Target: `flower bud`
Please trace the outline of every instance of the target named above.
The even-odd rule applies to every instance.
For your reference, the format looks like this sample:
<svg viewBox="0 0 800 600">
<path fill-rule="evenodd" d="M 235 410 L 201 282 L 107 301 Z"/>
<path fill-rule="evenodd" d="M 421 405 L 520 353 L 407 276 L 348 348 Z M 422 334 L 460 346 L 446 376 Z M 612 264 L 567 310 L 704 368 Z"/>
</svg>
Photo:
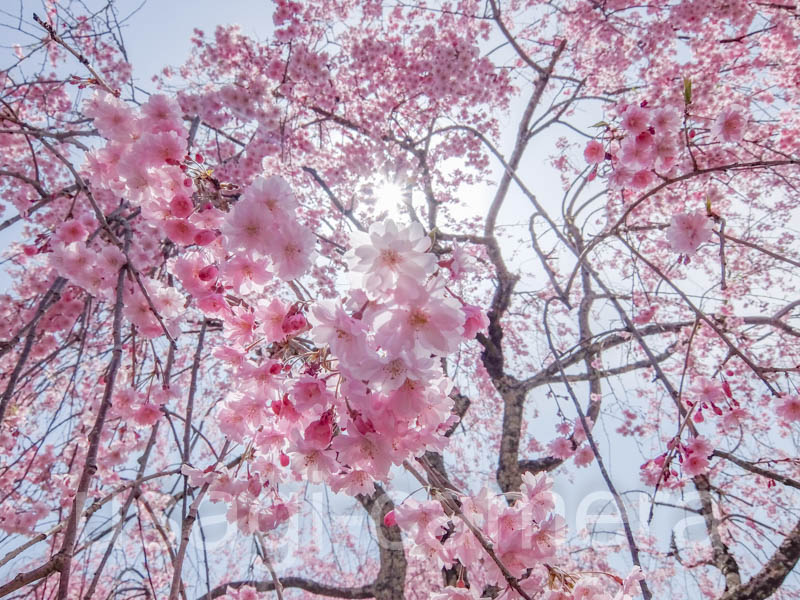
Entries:
<svg viewBox="0 0 800 600">
<path fill-rule="evenodd" d="M 218 270 L 216 266 L 212 265 L 208 265 L 202 269 L 198 272 L 198 278 L 202 281 L 206 282 L 215 280 L 218 274 Z"/>
<path fill-rule="evenodd" d="M 396 526 L 396 521 L 394 509 L 390 511 L 384 516 L 383 522 L 386 527 L 391 527 Z"/>
</svg>

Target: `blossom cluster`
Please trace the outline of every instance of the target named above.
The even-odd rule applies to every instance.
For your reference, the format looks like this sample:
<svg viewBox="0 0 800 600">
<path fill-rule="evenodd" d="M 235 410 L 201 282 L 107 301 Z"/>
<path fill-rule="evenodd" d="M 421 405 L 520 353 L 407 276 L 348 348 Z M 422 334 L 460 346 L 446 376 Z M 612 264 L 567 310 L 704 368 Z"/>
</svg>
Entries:
<svg viewBox="0 0 800 600">
<path fill-rule="evenodd" d="M 608 126 L 605 141 L 594 139 L 587 143 L 584 150 L 584 158 L 593 168 L 591 178 L 596 175 L 600 165 L 607 162 L 611 167 L 605 172 L 610 189 L 627 190 L 643 193 L 654 188 L 660 179 L 676 176 L 686 161 L 695 160 L 689 148 L 697 131 L 686 124 L 686 115 L 676 106 L 652 108 L 643 102 L 639 104 L 623 105 L 619 111 L 619 121 L 617 127 Z M 666 236 L 672 250 L 687 257 L 694 255 L 700 245 L 709 241 L 712 236 L 710 215 L 706 210 L 673 214 Z M 710 139 L 722 143 L 736 143 L 743 139 L 747 124 L 744 108 L 734 103 L 725 107 L 712 122 L 709 128 Z"/>
<path fill-rule="evenodd" d="M 446 444 L 443 433 L 452 421 L 449 383 L 439 362 L 488 323 L 478 308 L 460 303 L 449 291 L 434 254 L 429 252 L 430 240 L 418 224 L 401 227 L 391 221 L 373 225 L 368 234 L 355 234 L 347 257 L 354 278 L 347 303 L 329 300 L 285 302 L 279 298 L 260 300 L 253 306 L 228 306 L 221 297 L 215 315 L 222 320 L 228 345 L 216 353 L 234 369 L 235 388 L 229 393 L 218 414 L 219 429 L 233 441 L 249 445 L 253 456 L 246 474 L 231 478 L 225 468 L 206 473 L 184 467 L 198 485 L 208 480 L 212 498 L 229 501 L 233 507 L 229 516 L 249 532 L 254 526 L 266 531 L 275 526 L 274 511 L 288 518 L 287 505 L 280 498 L 278 486 L 291 478 L 328 485 L 351 495 L 372 493 L 374 481 L 387 481 L 392 466 Z M 275 179 L 253 183 L 222 225 L 223 245 L 236 255 L 250 251 L 249 259 L 268 254 L 275 264 L 269 233 L 275 222 L 283 224 L 281 206 L 290 201 L 290 190 Z M 201 261 L 179 266 L 185 286 L 197 294 L 222 281 L 225 288 L 246 284 L 257 287 L 266 273 L 262 264 L 249 264 L 249 275 L 221 275 L 231 269 L 229 260 L 214 277 L 203 282 Z M 299 272 L 286 267 L 295 255 L 282 254 L 276 273 L 284 278 Z M 273 216 L 265 218 L 264 198 L 274 198 Z M 254 346 L 265 349 L 258 361 L 249 356 Z M 260 507 L 266 496 L 272 499 L 271 509 Z"/>
<path fill-rule="evenodd" d="M 459 516 L 448 517 L 437 500 L 421 502 L 411 499 L 396 508 L 394 518 L 397 524 L 413 538 L 412 552 L 449 568 L 458 562 L 466 569 L 473 594 L 491 585 L 503 589 L 507 587 L 505 576 L 467 524 L 479 529 L 490 544 L 496 556 L 515 579 L 520 579 L 522 588 L 533 593 L 545 588 L 548 574 L 544 564 L 553 559 L 557 548 L 565 533 L 565 524 L 560 517 L 552 513 L 555 505 L 551 489 L 552 481 L 543 474 L 535 476 L 527 472 L 523 477 L 521 489 L 510 504 L 504 497 L 492 493 L 485 486 L 477 495 L 459 498 L 460 508 Z M 518 598 L 514 592 L 508 591 L 502 598 Z M 459 598 L 457 590 L 454 595 L 446 595 L 442 598 Z"/>
<path fill-rule="evenodd" d="M 217 182 L 200 155 L 185 155 L 186 134 L 176 102 L 154 94 L 138 111 L 109 94 L 97 93 L 85 109 L 107 144 L 88 153 L 85 179 L 91 187 L 95 210 L 79 209 L 29 254 L 47 254 L 50 265 L 75 288 L 54 307 L 62 318 L 44 321 L 51 330 L 68 327 L 81 304 L 72 297 L 83 292 L 113 302 L 118 276 L 123 269 L 123 315 L 143 337 L 178 336 L 190 305 L 221 326 L 224 343 L 213 354 L 231 369 L 234 383 L 215 415 L 218 430 L 231 441 L 247 447 L 243 465 L 212 465 L 201 470 L 185 463 L 181 470 L 193 487 L 207 486 L 209 499 L 229 504 L 228 518 L 246 532 L 273 530 L 296 510 L 296 503 L 279 488 L 292 478 L 327 485 L 351 495 L 372 493 L 374 481 L 388 481 L 392 466 L 446 444 L 445 432 L 453 422 L 450 382 L 442 369 L 442 360 L 489 323 L 481 310 L 463 301 L 448 288 L 448 277 L 459 278 L 467 266 L 456 250 L 451 260 L 439 262 L 423 229 L 417 222 L 404 227 L 388 220 L 354 236 L 345 259 L 351 270 L 351 288 L 345 302 L 302 298 L 287 302 L 278 285 L 298 278 L 307 272 L 314 261 L 315 236 L 297 220 L 299 204 L 286 180 L 278 176 L 259 176 L 242 189 Z M 166 413 L 179 394 L 168 388 L 123 388 L 114 394 L 111 417 L 138 427 L 150 426 Z M 170 254 L 170 247 L 182 250 L 165 263 L 173 280 L 155 276 L 151 266 Z M 124 461 L 125 449 L 115 441 L 104 455 L 105 467 Z"/>
<path fill-rule="evenodd" d="M 590 576 L 575 577 L 553 568 L 551 564 L 566 534 L 566 525 L 562 518 L 554 513 L 555 504 L 551 479 L 545 475 L 527 473 L 522 476 L 520 491 L 507 496 L 494 494 L 485 486 L 475 496 L 461 495 L 452 498 L 458 505 L 457 513 L 445 513 L 439 500 L 418 501 L 409 498 L 386 517 L 391 524 L 396 524 L 414 540 L 411 553 L 422 559 L 450 569 L 457 567 L 459 576 L 456 586 L 449 586 L 431 596 L 437 600 L 476 600 L 483 597 L 483 591 L 492 587 L 501 591 L 497 598 L 512 600 L 524 597 L 510 584 L 509 577 L 529 596 L 551 600 L 626 600 L 639 594 L 636 582 L 643 577 L 638 567 L 624 580 L 609 574 L 606 581 Z M 617 582 L 615 595 L 608 592 L 610 582 Z M 474 531 L 480 530 L 480 538 Z M 489 547 L 495 556 L 489 555 Z M 506 571 L 501 570 L 498 560 Z"/>
</svg>

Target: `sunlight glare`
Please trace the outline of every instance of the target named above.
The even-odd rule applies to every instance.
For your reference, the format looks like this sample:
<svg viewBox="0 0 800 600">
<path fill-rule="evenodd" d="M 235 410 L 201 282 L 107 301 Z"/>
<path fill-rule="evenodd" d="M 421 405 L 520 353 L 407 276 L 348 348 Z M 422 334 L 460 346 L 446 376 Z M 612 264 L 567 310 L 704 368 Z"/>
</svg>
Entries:
<svg viewBox="0 0 800 600">
<path fill-rule="evenodd" d="M 403 186 L 395 182 L 389 181 L 381 181 L 375 189 L 376 198 L 378 205 L 386 209 L 403 206 L 406 202 L 406 194 Z"/>
</svg>

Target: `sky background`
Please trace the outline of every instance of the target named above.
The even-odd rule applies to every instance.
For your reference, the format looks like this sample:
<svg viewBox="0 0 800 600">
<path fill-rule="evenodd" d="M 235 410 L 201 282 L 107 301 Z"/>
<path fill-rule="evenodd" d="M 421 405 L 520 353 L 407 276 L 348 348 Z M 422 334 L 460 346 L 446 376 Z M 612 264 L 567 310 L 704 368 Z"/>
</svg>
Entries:
<svg viewBox="0 0 800 600">
<path fill-rule="evenodd" d="M 264 0 L 149 0 L 131 15 L 127 23 L 129 32 L 136 32 L 136 35 L 126 35 L 125 42 L 138 84 L 147 90 L 155 89 L 150 79 L 168 65 L 178 66 L 188 58 L 192 48 L 190 40 L 195 27 L 211 33 L 217 25 L 239 24 L 243 33 L 261 40 L 267 39 L 273 29 L 272 14 L 272 3 Z M 121 13 L 139 6 L 139 0 L 118 2 Z"/>
</svg>

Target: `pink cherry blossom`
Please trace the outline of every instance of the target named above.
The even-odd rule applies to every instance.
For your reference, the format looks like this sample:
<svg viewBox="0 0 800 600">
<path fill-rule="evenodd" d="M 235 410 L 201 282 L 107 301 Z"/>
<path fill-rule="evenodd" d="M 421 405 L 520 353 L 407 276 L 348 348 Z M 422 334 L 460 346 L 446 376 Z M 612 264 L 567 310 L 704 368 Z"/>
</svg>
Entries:
<svg viewBox="0 0 800 600">
<path fill-rule="evenodd" d="M 653 111 L 651 122 L 657 136 L 669 136 L 680 130 L 681 126 L 681 115 L 679 111 L 671 107 L 663 107 Z"/>
<path fill-rule="evenodd" d="M 587 163 L 592 164 L 596 164 L 602 162 L 605 158 L 605 150 L 602 144 L 596 140 L 590 140 L 587 144 L 584 150 L 584 157 Z"/>
<path fill-rule="evenodd" d="M 489 326 L 489 321 L 484 312 L 479 307 L 471 305 L 463 305 L 462 310 L 466 316 L 466 320 L 464 326 L 464 331 L 463 336 L 468 339 L 474 337 L 478 332 L 483 331 Z"/>
<path fill-rule="evenodd" d="M 84 227 L 79 221 L 72 219 L 59 225 L 55 234 L 52 239 L 65 245 L 68 245 L 74 242 L 83 242 L 86 238 L 88 233 Z"/>
<path fill-rule="evenodd" d="M 670 225 L 666 232 L 667 238 L 673 251 L 683 254 L 694 255 L 700 245 L 711 240 L 712 236 L 711 224 L 707 216 L 703 212 L 698 211 L 691 213 L 673 214 Z"/>
<path fill-rule="evenodd" d="M 463 314 L 455 300 L 437 293 L 441 288 L 441 283 L 434 281 L 425 289 L 420 289 L 418 299 L 405 305 L 401 305 L 386 314 L 387 318 L 376 330 L 376 343 L 393 353 L 412 348 L 415 344 L 419 344 L 421 349 L 443 354 L 453 351 L 458 342 L 457 336 L 462 334 L 464 321 Z"/>
<path fill-rule="evenodd" d="M 376 223 L 370 228 L 369 235 L 360 238 L 361 243 L 347 256 L 348 263 L 353 271 L 363 274 L 363 286 L 372 293 L 384 293 L 399 285 L 406 287 L 423 284 L 426 277 L 434 272 L 435 257 L 426 251 L 430 242 L 419 224 L 414 223 L 400 230 L 393 221 L 389 220 L 383 223 Z"/>
<path fill-rule="evenodd" d="M 575 454 L 574 459 L 575 464 L 580 467 L 588 466 L 593 461 L 595 457 L 593 451 L 588 445 L 584 445 L 579 448 Z"/>
<path fill-rule="evenodd" d="M 800 421 L 800 396 L 793 394 L 782 397 L 776 404 L 776 412 L 785 422 L 790 423 L 797 421 Z"/>
<path fill-rule="evenodd" d="M 262 254 L 268 254 L 273 247 L 272 243 L 275 224 L 263 207 L 254 202 L 240 201 L 229 215 L 222 228 L 222 232 L 225 236 L 228 246 L 233 249 L 246 249 L 250 251 L 254 250 Z"/>
<path fill-rule="evenodd" d="M 650 115 L 648 110 L 635 105 L 630 105 L 621 113 L 621 126 L 629 133 L 635 136 L 646 130 L 649 124 Z"/>
<path fill-rule="evenodd" d="M 746 110 L 741 106 L 736 104 L 731 104 L 724 108 L 717 117 L 711 127 L 711 135 L 715 138 L 728 143 L 737 142 L 743 138 L 747 124 Z"/>
<path fill-rule="evenodd" d="M 697 453 L 693 453 L 684 459 L 682 465 L 682 469 L 685 474 L 689 476 L 695 476 L 706 472 L 709 466 L 709 462 L 707 458 Z"/>
<path fill-rule="evenodd" d="M 109 3 L 48 2 L 33 20 L 0 11 L 0 25 L 35 43 L 13 45 L 0 79 L 0 177 L 5 286 L 0 292 L 0 595 L 103 598 L 129 593 L 168 598 L 209 596 L 256 600 L 284 583 L 286 597 L 319 591 L 444 599 L 631 600 L 635 594 L 716 598 L 737 586 L 716 562 L 719 539 L 752 588 L 792 598 L 798 585 L 780 551 L 797 546 L 791 447 L 799 418 L 796 323 L 799 114 L 797 22 L 792 11 L 761 2 L 664 2 L 645 7 L 620 0 L 433 4 L 274 0 L 272 31 L 223 24 L 236 14 L 179 11 L 192 35 L 188 57 L 149 79 L 133 61 L 139 17 L 159 36 L 152 5 L 121 17 Z M 560 503 L 554 490 L 603 491 L 612 483 L 630 511 L 626 522 L 574 531 L 575 502 Z M 661 504 L 696 510 L 698 535 L 665 537 L 673 512 Z M 404 192 L 391 200 L 375 188 L 395 180 Z M 634 498 L 657 500 L 651 524 Z M 625 472 L 639 454 L 640 483 Z M 712 503 L 691 499 L 709 488 Z"/>
</svg>

